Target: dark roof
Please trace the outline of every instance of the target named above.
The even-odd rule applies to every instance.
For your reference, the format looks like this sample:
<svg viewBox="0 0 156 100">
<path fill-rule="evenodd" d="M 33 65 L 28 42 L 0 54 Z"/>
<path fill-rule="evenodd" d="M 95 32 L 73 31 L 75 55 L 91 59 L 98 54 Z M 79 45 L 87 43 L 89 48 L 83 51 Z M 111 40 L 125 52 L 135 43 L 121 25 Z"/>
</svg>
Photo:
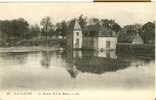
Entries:
<svg viewBox="0 0 156 100">
<path fill-rule="evenodd" d="M 116 36 L 115 32 L 109 28 L 103 26 L 97 25 L 88 25 L 85 31 L 85 34 L 92 33 L 94 32 L 96 34 L 93 36 L 104 37 L 109 37 Z"/>
<path fill-rule="evenodd" d="M 99 31 L 99 26 L 97 25 L 88 25 L 85 32 L 94 32 L 98 33 Z"/>
<path fill-rule="evenodd" d="M 99 30 L 98 36 L 101 37 L 105 37 L 116 36 L 114 31 L 109 28 L 104 27 L 100 27 Z"/>
<path fill-rule="evenodd" d="M 69 33 L 73 33 L 74 28 L 76 20 L 72 20 L 72 22 L 71 20 L 68 26 L 68 31 Z M 79 22 L 79 26 L 80 25 L 82 32 L 83 30 L 81 26 Z M 74 29 L 77 30 L 81 30 L 79 29 Z"/>
<path fill-rule="evenodd" d="M 92 34 L 92 36 L 105 37 L 112 37 L 116 36 L 115 32 L 111 29 L 106 27 L 95 24 L 96 25 L 89 25 L 84 29 L 82 29 L 84 35 L 89 35 L 87 34 L 94 33 L 94 35 Z M 75 20 L 72 20 L 69 24 L 68 28 L 68 32 L 71 33 L 73 33 L 74 28 L 75 24 Z"/>
</svg>

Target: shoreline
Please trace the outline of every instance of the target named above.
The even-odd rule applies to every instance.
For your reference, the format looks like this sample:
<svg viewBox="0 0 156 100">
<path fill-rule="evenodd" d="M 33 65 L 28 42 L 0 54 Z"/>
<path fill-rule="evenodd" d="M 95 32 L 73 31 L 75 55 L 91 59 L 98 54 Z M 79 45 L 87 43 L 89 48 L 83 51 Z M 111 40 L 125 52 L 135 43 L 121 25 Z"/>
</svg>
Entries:
<svg viewBox="0 0 156 100">
<path fill-rule="evenodd" d="M 63 50 L 63 48 L 55 47 L 47 47 L 41 46 L 35 47 L 31 46 L 33 47 L 24 47 L 20 46 L 22 47 L 0 47 L 0 53 L 7 52 L 29 52 L 42 51 L 58 51 Z"/>
</svg>

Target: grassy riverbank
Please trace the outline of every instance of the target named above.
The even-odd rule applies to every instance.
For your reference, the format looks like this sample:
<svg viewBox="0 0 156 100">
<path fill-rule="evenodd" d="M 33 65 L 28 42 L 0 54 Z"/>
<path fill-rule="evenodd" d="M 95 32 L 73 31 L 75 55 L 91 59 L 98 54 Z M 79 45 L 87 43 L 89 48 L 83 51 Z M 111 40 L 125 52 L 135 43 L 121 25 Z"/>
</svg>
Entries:
<svg viewBox="0 0 156 100">
<path fill-rule="evenodd" d="M 50 39 L 46 40 L 45 38 L 39 38 L 41 39 L 35 38 L 37 39 L 31 39 L 27 40 L 25 39 L 21 40 L 23 39 L 18 40 L 16 39 L 2 40 L 0 42 L 0 47 L 18 47 L 23 46 L 27 47 L 38 46 L 51 46 L 49 47 L 54 46 L 56 45 L 61 46 L 65 45 L 65 40 L 63 39 L 56 39 L 58 38 L 54 39 Z"/>
<path fill-rule="evenodd" d="M 121 53 L 130 54 L 141 57 L 150 57 L 154 58 L 155 56 L 155 45 L 153 44 L 138 44 L 124 43 L 118 43 L 117 46 L 117 53 Z"/>
<path fill-rule="evenodd" d="M 21 46 L 19 47 L 0 47 L 0 52 L 27 52 L 40 51 L 48 51 L 46 50 L 51 51 L 63 50 L 64 49 L 57 46 L 51 47 L 39 46 L 35 46 L 27 47 Z"/>
</svg>

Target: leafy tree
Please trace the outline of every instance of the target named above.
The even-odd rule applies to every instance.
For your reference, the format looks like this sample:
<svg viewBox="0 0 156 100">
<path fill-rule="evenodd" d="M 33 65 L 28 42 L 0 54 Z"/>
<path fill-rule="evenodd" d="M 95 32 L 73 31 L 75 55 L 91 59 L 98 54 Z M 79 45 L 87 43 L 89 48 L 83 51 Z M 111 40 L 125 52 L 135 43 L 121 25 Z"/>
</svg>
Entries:
<svg viewBox="0 0 156 100">
<path fill-rule="evenodd" d="M 0 24 L 0 29 L 2 33 L 2 36 L 7 39 L 14 38 L 18 39 L 23 38 L 26 36 L 29 30 L 29 26 L 28 22 L 24 19 L 22 18 L 18 18 L 20 19 L 7 20 L 1 21 Z"/>
<path fill-rule="evenodd" d="M 85 15 L 80 15 L 78 19 L 80 25 L 83 31 L 84 31 L 84 30 L 87 26 L 87 17 L 83 16 Z"/>
<path fill-rule="evenodd" d="M 63 39 L 65 37 L 67 32 L 68 32 L 68 27 L 67 22 L 63 20 L 61 23 L 57 23 L 56 26 L 57 27 L 56 30 L 57 35 L 62 36 L 63 36 Z"/>
<path fill-rule="evenodd" d="M 11 25 L 10 21 L 6 20 L 2 21 L 0 21 L 0 26 L 1 36 L 4 40 L 5 39 L 10 37 L 11 30 L 10 29 L 10 25 Z"/>
<path fill-rule="evenodd" d="M 35 25 L 31 25 L 29 31 L 29 37 L 32 38 L 38 37 L 40 34 L 40 28 L 36 23 Z"/>
<path fill-rule="evenodd" d="M 133 24 L 135 25 L 127 25 L 123 27 L 119 34 L 118 39 L 119 42 L 124 42 L 131 43 L 132 41 L 132 40 L 137 33 L 139 33 L 140 30 L 142 26 L 138 24 Z"/>
<path fill-rule="evenodd" d="M 154 22 L 148 22 L 144 24 L 140 33 L 140 34 L 142 37 L 145 43 L 154 43 L 155 41 L 155 26 Z"/>
<path fill-rule="evenodd" d="M 18 18 L 20 19 L 15 20 L 17 19 L 11 21 L 11 29 L 13 34 L 12 35 L 16 37 L 21 37 L 21 38 L 25 37 L 25 34 L 26 36 L 29 30 L 29 25 L 27 21 L 22 18 Z"/>
<path fill-rule="evenodd" d="M 97 25 L 101 24 L 100 23 L 100 20 L 98 18 L 94 18 L 92 19 L 94 24 Z"/>
<path fill-rule="evenodd" d="M 116 32 L 118 34 L 121 30 L 121 26 L 119 24 L 115 23 L 112 25 L 112 30 Z"/>
<path fill-rule="evenodd" d="M 60 34 L 64 37 L 65 37 L 68 30 L 67 23 L 64 21 L 62 21 L 61 24 L 61 30 L 62 34 Z"/>
<path fill-rule="evenodd" d="M 121 30 L 121 28 L 119 24 L 115 22 L 115 20 L 104 19 L 103 18 L 100 22 L 102 26 L 104 26 L 111 29 L 117 33 Z"/>
<path fill-rule="evenodd" d="M 40 23 L 42 27 L 42 31 L 44 37 L 45 35 L 47 37 L 49 32 L 51 31 L 49 30 L 52 30 L 53 25 L 49 16 L 45 17 L 41 20 L 41 22 Z"/>
<path fill-rule="evenodd" d="M 89 25 L 100 25 L 100 20 L 97 18 L 90 18 L 88 22 Z"/>
<path fill-rule="evenodd" d="M 55 36 L 59 36 L 61 33 L 61 24 L 59 22 L 57 23 L 56 24 Z"/>
</svg>

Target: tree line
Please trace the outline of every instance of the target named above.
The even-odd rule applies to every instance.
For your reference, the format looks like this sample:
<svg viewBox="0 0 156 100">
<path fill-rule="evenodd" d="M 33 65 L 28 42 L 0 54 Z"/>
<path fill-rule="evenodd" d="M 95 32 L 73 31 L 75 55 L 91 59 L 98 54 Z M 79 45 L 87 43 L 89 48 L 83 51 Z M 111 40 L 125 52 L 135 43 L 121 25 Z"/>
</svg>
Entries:
<svg viewBox="0 0 156 100">
<path fill-rule="evenodd" d="M 114 31 L 118 36 L 118 42 L 129 43 L 131 43 L 133 38 L 135 34 L 139 34 L 142 38 L 144 41 L 144 43 L 154 43 L 155 39 L 155 26 L 154 22 L 148 22 L 142 25 L 143 24 L 124 25 L 126 26 L 121 27 L 115 20 L 109 19 L 103 19 L 93 18 L 91 19 L 86 16 L 82 15 L 81 15 L 77 18 L 73 18 L 73 19 L 66 21 L 64 20 L 55 24 L 54 24 L 49 16 L 45 17 L 41 20 L 39 25 L 36 24 L 34 25 L 29 24 L 24 18 L 20 18 L 11 20 L 0 20 L 0 41 L 5 45 L 10 44 L 10 42 L 19 43 L 20 45 L 20 42 L 25 40 L 26 41 L 34 40 L 35 41 L 40 40 L 44 40 L 50 38 L 57 37 L 55 38 L 60 37 L 65 38 L 71 29 L 71 23 L 76 19 L 79 21 L 81 28 L 84 33 L 89 22 L 92 23 L 93 23 L 98 26 L 101 25 L 110 29 Z"/>
</svg>

